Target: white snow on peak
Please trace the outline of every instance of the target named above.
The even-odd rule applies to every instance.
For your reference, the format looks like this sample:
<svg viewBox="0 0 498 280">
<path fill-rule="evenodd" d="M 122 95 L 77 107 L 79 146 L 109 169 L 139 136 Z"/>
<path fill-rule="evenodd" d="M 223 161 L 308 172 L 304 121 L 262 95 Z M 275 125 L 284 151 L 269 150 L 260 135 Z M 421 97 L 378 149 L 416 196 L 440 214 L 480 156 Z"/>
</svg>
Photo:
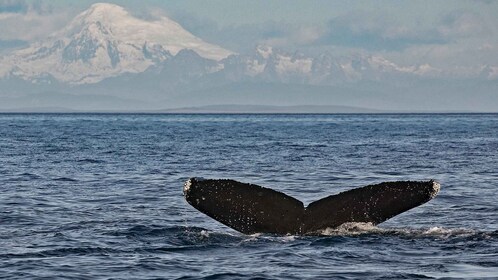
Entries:
<svg viewBox="0 0 498 280">
<path fill-rule="evenodd" d="M 267 59 L 271 56 L 273 52 L 273 48 L 270 46 L 262 45 L 258 45 L 256 49 L 256 52 L 260 55 L 265 59 Z"/>
<path fill-rule="evenodd" d="M 498 79 L 498 67 L 489 67 L 490 70 L 487 78 L 491 80 L 495 80 Z"/>
<path fill-rule="evenodd" d="M 412 73 L 422 76 L 435 76 L 440 74 L 442 70 L 435 68 L 429 64 L 425 63 L 427 64 L 424 64 L 414 67 L 414 71 L 413 69 Z"/>
<path fill-rule="evenodd" d="M 247 58 L 245 61 L 246 67 L 246 74 L 252 77 L 262 74 L 266 71 L 274 72 L 277 75 L 284 80 L 289 80 L 297 75 L 307 76 L 311 73 L 311 69 L 313 64 L 313 58 L 302 55 L 298 53 L 294 54 L 286 53 L 268 46 L 260 45 L 256 47 L 256 56 Z"/>
<path fill-rule="evenodd" d="M 82 20 L 88 23 L 98 21 L 111 23 L 116 20 L 124 18 L 129 16 L 129 13 L 122 7 L 114 4 L 106 3 L 95 3 L 88 9 L 80 14 L 76 19 Z"/>
<path fill-rule="evenodd" d="M 293 74 L 306 74 L 310 73 L 313 62 L 312 58 L 300 57 L 295 57 L 288 55 L 277 55 L 277 59 L 275 64 L 277 72 L 281 75 L 292 73 Z"/>
<path fill-rule="evenodd" d="M 89 9 L 77 16 L 70 25 L 63 30 L 61 35 L 66 36 L 71 36 L 74 30 L 78 30 L 83 26 L 96 23 L 106 26 L 111 34 L 116 38 L 129 44 L 142 45 L 146 42 L 161 45 L 173 55 L 176 55 L 181 49 L 191 49 L 198 53 L 200 56 L 211 59 L 220 60 L 232 54 L 232 52 L 215 45 L 207 43 L 189 32 L 176 22 L 164 16 L 152 21 L 146 21 L 132 16 L 122 7 L 113 4 L 101 3 L 97 3 L 92 5 Z"/>
</svg>

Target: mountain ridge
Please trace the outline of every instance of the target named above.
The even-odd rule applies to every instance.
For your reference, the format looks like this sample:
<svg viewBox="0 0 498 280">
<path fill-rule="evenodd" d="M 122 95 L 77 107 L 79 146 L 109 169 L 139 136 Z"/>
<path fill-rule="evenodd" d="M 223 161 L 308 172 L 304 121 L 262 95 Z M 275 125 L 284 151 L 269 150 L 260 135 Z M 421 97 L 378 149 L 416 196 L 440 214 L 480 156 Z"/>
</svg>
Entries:
<svg viewBox="0 0 498 280">
<path fill-rule="evenodd" d="M 0 109 L 0 114 L 19 113 L 24 113 L 28 114 L 33 113 L 45 113 L 49 114 L 53 113 L 82 114 L 102 113 L 117 114 L 496 114 L 498 111 L 478 111 L 456 110 L 379 110 L 367 108 L 346 106 L 322 105 L 307 105 L 285 106 L 257 105 L 231 104 L 222 104 L 218 105 L 213 105 L 156 110 L 112 110 L 104 109 L 82 110 L 74 109 L 63 107 L 22 107 L 6 109 Z"/>
</svg>

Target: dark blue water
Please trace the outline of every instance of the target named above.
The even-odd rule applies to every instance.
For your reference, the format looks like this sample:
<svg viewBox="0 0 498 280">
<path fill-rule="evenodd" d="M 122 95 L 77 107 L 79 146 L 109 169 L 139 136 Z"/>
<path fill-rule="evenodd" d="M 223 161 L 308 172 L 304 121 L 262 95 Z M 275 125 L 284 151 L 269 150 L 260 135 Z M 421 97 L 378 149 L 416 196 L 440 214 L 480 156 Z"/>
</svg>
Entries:
<svg viewBox="0 0 498 280">
<path fill-rule="evenodd" d="M 498 115 L 112 115 L 0 114 L 0 279 L 7 279 L 308 279 L 313 278 L 346 279 L 498 279 Z M 324 232 L 327 236 L 313 237 L 257 235 L 248 236 L 235 232 L 198 212 L 184 201 L 181 191 L 184 181 L 193 176 L 212 178 L 230 178 L 274 188 L 309 203 L 316 199 L 354 187 L 391 180 L 438 180 L 442 186 L 440 194 L 427 204 L 404 213 L 376 227 L 358 224 Z"/>
</svg>

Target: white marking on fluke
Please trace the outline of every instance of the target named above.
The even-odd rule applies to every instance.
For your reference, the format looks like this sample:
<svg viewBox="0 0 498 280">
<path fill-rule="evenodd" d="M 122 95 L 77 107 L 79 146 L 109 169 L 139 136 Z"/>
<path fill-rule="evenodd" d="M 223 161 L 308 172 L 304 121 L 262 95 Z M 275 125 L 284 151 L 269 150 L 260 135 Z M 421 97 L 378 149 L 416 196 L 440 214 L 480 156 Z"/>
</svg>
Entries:
<svg viewBox="0 0 498 280">
<path fill-rule="evenodd" d="M 193 182 L 194 181 L 199 182 L 205 180 L 204 178 L 200 177 L 194 177 L 187 180 L 184 185 L 183 191 L 184 195 L 189 191 L 191 186 L 192 186 Z"/>
<path fill-rule="evenodd" d="M 433 185 L 430 193 L 430 197 L 431 199 L 435 197 L 438 193 L 440 190 L 440 184 L 436 181 L 432 181 Z"/>
<path fill-rule="evenodd" d="M 189 179 L 185 182 L 183 190 L 184 195 L 189 191 L 192 184 L 192 180 L 191 182 L 192 179 Z"/>
</svg>

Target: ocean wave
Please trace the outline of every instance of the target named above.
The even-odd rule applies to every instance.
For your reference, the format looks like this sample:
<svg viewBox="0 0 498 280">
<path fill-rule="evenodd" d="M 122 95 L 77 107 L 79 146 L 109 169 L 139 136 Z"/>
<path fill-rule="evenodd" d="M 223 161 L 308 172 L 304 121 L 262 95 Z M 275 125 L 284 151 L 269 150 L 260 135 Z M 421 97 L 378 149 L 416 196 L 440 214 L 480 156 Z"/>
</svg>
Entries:
<svg viewBox="0 0 498 280">
<path fill-rule="evenodd" d="M 77 182 L 78 180 L 73 178 L 67 177 L 60 177 L 52 179 L 53 181 L 66 182 Z"/>
<path fill-rule="evenodd" d="M 113 248 L 95 247 L 65 247 L 63 248 L 52 249 L 44 250 L 34 251 L 22 253 L 14 253 L 0 254 L 0 259 L 25 258 L 36 258 L 59 257 L 63 257 L 71 255 L 108 255 L 122 251 Z"/>
<path fill-rule="evenodd" d="M 83 158 L 85 159 L 81 159 L 77 160 L 77 162 L 82 163 L 102 163 L 106 162 L 102 160 L 87 158 Z"/>
<path fill-rule="evenodd" d="M 288 243 L 311 238 L 317 241 L 325 237 L 359 237 L 366 236 L 389 237 L 397 237 L 417 239 L 417 238 L 462 239 L 477 240 L 498 239 L 498 231 L 480 231 L 475 229 L 459 228 L 446 228 L 437 226 L 426 228 L 411 228 L 407 227 L 399 228 L 385 228 L 376 226 L 371 223 L 346 223 L 336 228 L 328 228 L 311 235 L 302 236 L 296 235 L 279 235 L 258 233 L 247 235 L 230 230 L 221 230 L 215 231 L 200 227 L 190 226 L 175 226 L 167 227 L 155 225 L 137 225 L 125 230 L 113 232 L 112 235 L 145 240 L 163 237 L 167 237 L 169 242 L 177 245 L 210 244 L 225 244 L 240 245 L 255 242 L 269 242 Z"/>
</svg>

